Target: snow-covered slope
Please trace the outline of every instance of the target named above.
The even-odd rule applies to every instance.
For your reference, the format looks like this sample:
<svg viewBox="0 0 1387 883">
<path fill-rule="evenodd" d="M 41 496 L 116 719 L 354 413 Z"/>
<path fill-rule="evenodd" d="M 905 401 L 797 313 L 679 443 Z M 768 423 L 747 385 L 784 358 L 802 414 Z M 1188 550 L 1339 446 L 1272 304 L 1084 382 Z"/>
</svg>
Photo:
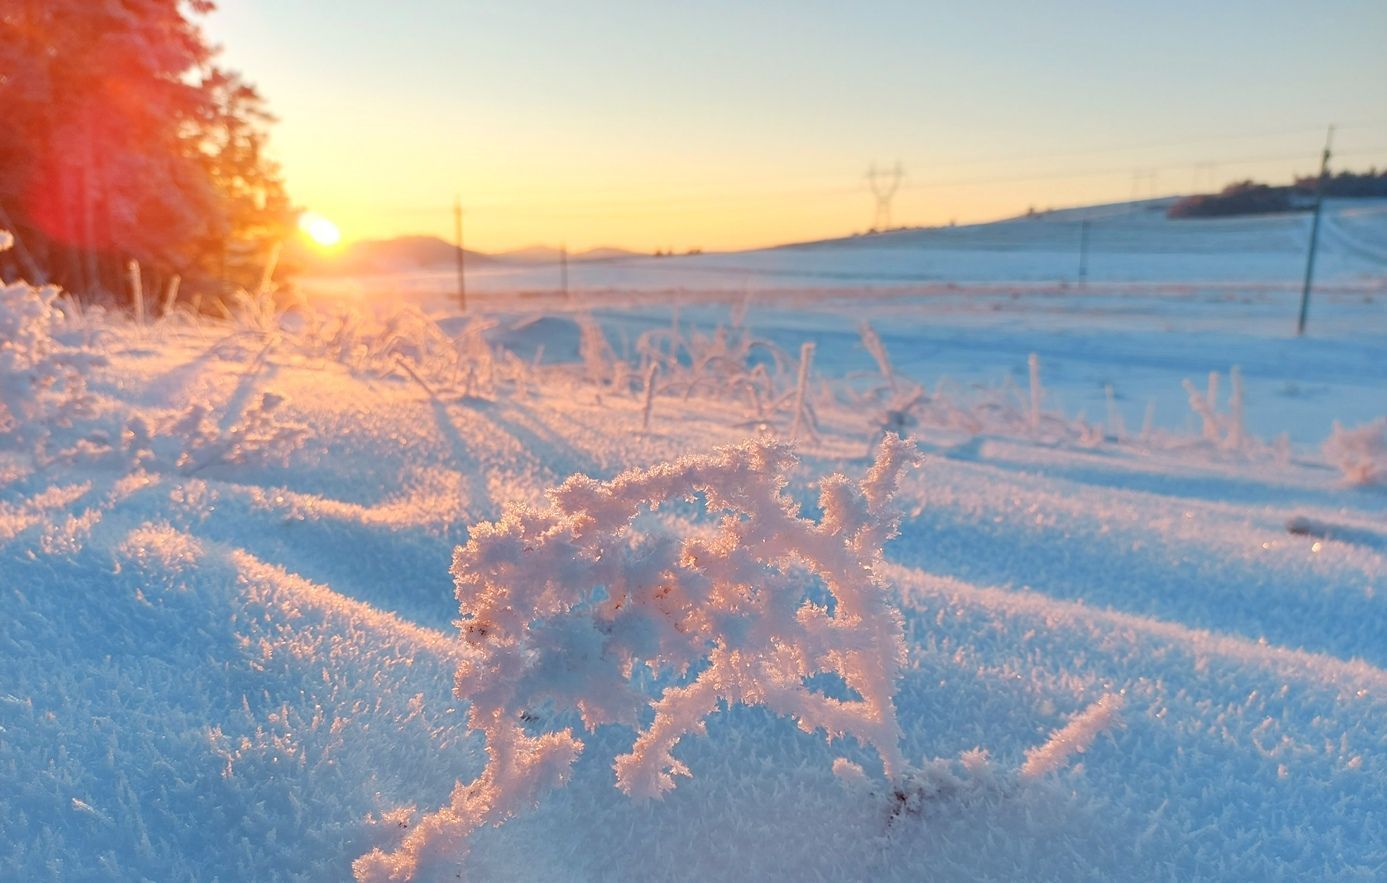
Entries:
<svg viewBox="0 0 1387 883">
<path fill-rule="evenodd" d="M 49 298 L 17 285 L 4 304 L 28 337 L 5 340 L 4 386 L 16 411 L 0 449 L 0 879 L 343 880 L 372 849 L 396 850 L 488 762 L 453 675 L 470 653 L 455 624 L 453 551 L 512 504 L 533 504 L 575 472 L 600 480 L 800 427 L 785 492 L 812 522 L 829 512 L 816 487 L 826 474 L 866 475 L 869 442 L 883 427 L 906 430 L 924 457 L 902 477 L 900 531 L 874 569 L 900 619 L 906 650 L 893 698 L 906 772 L 888 781 L 877 752 L 851 738 L 829 741 L 762 706 L 718 709 L 673 751 L 692 775 L 658 801 L 639 803 L 618 790 L 612 761 L 632 748 L 633 727 L 611 723 L 586 734 L 574 713 L 537 705 L 517 719 L 538 732 L 573 726 L 585 744 L 568 781 L 507 821 L 453 842 L 431 837 L 419 879 L 1376 879 L 1387 861 L 1387 494 L 1350 483 L 1319 448 L 1337 417 L 1354 428 L 1387 411 L 1382 291 L 1362 285 L 1315 301 L 1310 339 L 1289 338 L 1291 294 L 1259 288 L 883 293 L 877 298 L 782 293 L 748 301 L 692 297 L 676 304 L 609 299 L 588 317 L 556 302 L 519 310 L 489 300 L 474 315 L 292 316 L 268 326 L 62 318 Z M 673 500 L 637 533 L 710 539 L 719 525 L 704 505 Z M 1344 230 L 1377 220 L 1338 214 Z M 1159 401 L 1155 419 L 1142 427 L 1146 399 Z M 797 390 L 801 355 L 814 359 Z"/>
</svg>

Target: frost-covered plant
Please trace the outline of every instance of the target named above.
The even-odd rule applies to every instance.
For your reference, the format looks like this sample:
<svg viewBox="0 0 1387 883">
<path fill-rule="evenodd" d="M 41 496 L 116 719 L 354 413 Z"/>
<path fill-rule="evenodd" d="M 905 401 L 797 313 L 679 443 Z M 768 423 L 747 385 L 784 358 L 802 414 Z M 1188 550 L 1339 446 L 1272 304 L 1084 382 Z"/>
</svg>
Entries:
<svg viewBox="0 0 1387 883">
<path fill-rule="evenodd" d="M 1104 384 L 1104 395 L 1107 414 L 1104 421 L 1089 421 L 1082 411 L 1073 417 L 1056 408 L 1046 409 L 1048 397 L 1041 380 L 1039 358 L 1033 354 L 1027 359 L 1029 389 L 1019 389 L 1008 381 L 1002 386 L 961 386 L 943 377 L 932 390 L 902 381 L 897 392 L 886 398 L 884 386 L 863 394 L 848 388 L 837 388 L 839 399 L 856 408 L 870 407 L 868 421 L 873 443 L 885 433 L 906 433 L 919 425 L 967 433 L 1027 437 L 1048 444 L 1061 444 L 1087 448 L 1132 441 L 1117 403 L 1118 395 L 1112 384 Z M 1154 404 L 1148 407 L 1141 431 L 1135 438 L 1142 446 L 1174 449 L 1201 447 L 1245 458 L 1274 456 L 1275 450 L 1246 429 L 1244 385 L 1241 372 L 1236 365 L 1229 372 L 1229 392 L 1225 406 L 1219 405 L 1220 374 L 1211 372 L 1206 390 L 1197 388 L 1187 380 L 1183 383 L 1191 409 L 1201 420 L 1200 438 L 1192 442 L 1188 435 L 1157 432 L 1154 426 Z"/>
<path fill-rule="evenodd" d="M 430 376 L 452 366 L 446 355 L 453 344 L 431 319 L 416 309 L 406 308 L 378 317 L 357 309 L 322 310 L 312 314 L 302 331 L 288 342 L 308 354 L 326 358 L 342 363 L 354 371 L 384 377 L 394 372 L 400 360 L 406 361 L 422 375 Z"/>
<path fill-rule="evenodd" d="M 233 322 L 239 329 L 245 332 L 267 336 L 278 333 L 281 329 L 285 306 L 276 295 L 274 288 L 263 286 L 254 291 L 239 290 L 232 295 L 229 311 Z"/>
<path fill-rule="evenodd" d="M 1201 433 L 1204 440 L 1222 449 L 1240 452 L 1250 441 L 1245 429 L 1243 384 L 1240 370 L 1235 365 L 1230 371 L 1231 388 L 1228 412 L 1218 411 L 1218 395 L 1220 380 L 1219 372 L 1210 372 L 1206 392 L 1201 392 L 1187 379 L 1181 383 L 1188 396 L 1189 407 L 1201 418 Z"/>
<path fill-rule="evenodd" d="M 502 376 L 506 368 L 523 371 L 525 367 L 523 362 L 508 353 L 509 359 L 499 357 L 487 340 L 486 334 L 497 325 L 494 321 L 474 318 L 469 320 L 454 344 L 453 385 L 463 385 L 463 393 L 468 396 L 480 396 L 492 394 L 498 379 Z"/>
<path fill-rule="evenodd" d="M 574 316 L 580 335 L 580 356 L 582 360 L 587 382 L 604 385 L 613 379 L 615 356 L 605 334 L 590 314 L 583 313 Z"/>
<path fill-rule="evenodd" d="M 172 435 L 182 441 L 183 450 L 178 454 L 175 464 L 181 471 L 191 474 L 213 465 L 242 463 L 251 461 L 285 463 L 292 452 L 298 448 L 308 433 L 304 426 L 282 420 L 277 412 L 284 401 L 282 396 L 267 391 L 224 432 L 202 405 L 193 405 L 172 427 Z"/>
<path fill-rule="evenodd" d="M 138 415 L 130 418 L 122 428 L 118 445 L 107 442 L 105 457 L 125 462 L 128 466 L 154 470 L 173 469 L 191 475 L 211 466 L 250 463 L 285 463 L 307 435 L 307 427 L 282 419 L 280 410 L 285 398 L 267 391 L 231 425 L 223 430 L 206 406 L 196 403 L 175 417 L 152 426 Z"/>
<path fill-rule="evenodd" d="M 1322 451 L 1327 460 L 1341 471 L 1346 482 L 1355 485 L 1387 485 L 1387 416 L 1352 429 L 1345 429 L 1337 420 L 1333 424 L 1332 433 L 1322 446 Z"/>
<path fill-rule="evenodd" d="M 102 361 L 99 356 L 67 343 L 59 333 L 64 316 L 57 304 L 59 289 L 53 286 L 35 287 L 22 281 L 7 285 L 0 284 L 0 433 L 23 444 L 36 444 L 46 436 L 51 426 L 67 424 L 90 411 L 91 402 L 82 373 Z M 13 238 L 0 230 L 0 251 L 10 247 Z"/>
<path fill-rule="evenodd" d="M 462 394 L 476 396 L 493 394 L 498 383 L 526 383 L 530 374 L 529 367 L 512 353 L 494 348 L 486 339 L 486 333 L 496 326 L 493 320 L 472 317 L 453 336 L 446 332 L 430 317 L 415 308 L 400 308 L 377 317 L 358 309 L 318 309 L 304 314 L 301 325 L 285 335 L 282 345 L 314 358 L 321 358 L 340 363 L 352 371 L 375 377 L 398 375 L 418 382 L 432 395 L 439 390 L 461 389 Z"/>
<path fill-rule="evenodd" d="M 930 391 L 923 386 L 902 384 L 902 389 L 871 413 L 869 424 L 873 431 L 872 446 L 884 433 L 904 433 L 916 426 L 923 425 L 976 435 L 990 433 L 1024 436 L 1032 434 L 1031 412 L 1025 404 L 1017 401 L 1012 388 L 978 388 L 963 390 L 947 378 L 943 378 Z M 1061 414 L 1041 412 L 1035 423 L 1042 431 L 1042 437 L 1048 440 L 1076 440 L 1080 434 L 1077 427 Z M 856 406 L 872 403 L 868 400 L 852 402 Z"/>
<path fill-rule="evenodd" d="M 838 389 L 839 397 L 855 408 L 870 408 L 868 421 L 872 432 L 869 448 L 884 434 L 902 433 L 921 425 L 974 434 L 991 433 L 1033 437 L 1051 442 L 1083 443 L 1092 438 L 1092 429 L 1085 424 L 1074 423 L 1062 414 L 1043 410 L 1045 391 L 1040 379 L 1040 363 L 1035 353 L 1028 356 L 1029 391 L 1023 396 L 1009 380 L 1003 387 L 983 387 L 975 385 L 970 390 L 962 390 L 947 378 L 941 378 L 932 391 L 923 386 L 896 377 L 881 339 L 864 323 L 860 329 L 864 345 L 873 355 L 886 385 L 860 392 L 849 387 Z"/>
<path fill-rule="evenodd" d="M 792 418 L 791 441 L 797 440 L 802 430 L 806 430 L 817 440 L 817 418 L 808 399 L 808 388 L 815 346 L 812 342 L 804 342 L 801 348 L 801 354 L 793 403 L 791 410 Z"/>
<path fill-rule="evenodd" d="M 884 344 L 880 337 L 870 323 L 864 321 L 859 324 L 859 334 L 864 346 L 872 356 L 876 363 L 883 379 L 892 393 L 897 392 L 897 382 L 895 372 Z"/>
<path fill-rule="evenodd" d="M 468 545 L 456 549 L 452 571 L 460 604 L 463 653 L 454 691 L 469 701 L 468 726 L 486 736 L 489 763 L 477 780 L 455 786 L 450 804 L 420 821 L 394 853 L 375 851 L 358 860 L 354 869 L 361 880 L 408 879 L 429 862 L 460 855 L 472 830 L 502 821 L 566 780 L 584 744 L 570 729 L 546 729 L 538 722 L 574 708 L 587 729 L 620 723 L 638 730 L 630 751 L 613 759 L 618 788 L 636 798 L 658 797 L 692 772 L 672 754 L 684 735 L 703 732 L 704 720 L 723 704 L 761 705 L 829 738 L 852 737 L 877 750 L 888 778 L 905 771 L 893 695 L 904 652 L 902 624 L 874 567 L 899 521 L 890 502 L 912 449 L 892 435 L 881 444 L 875 464 L 859 484 L 835 474 L 820 482 L 820 521 L 805 519 L 783 491 L 793 459 L 784 445 L 760 441 L 625 474 L 605 483 L 577 475 L 553 491 L 546 508 L 512 507 L 499 522 L 474 526 Z M 701 496 L 711 514 L 722 515 L 715 530 L 679 535 L 661 522 L 645 523 L 640 514 L 661 504 Z M 837 699 L 805 683 L 819 673 L 838 676 L 849 696 Z"/>
<path fill-rule="evenodd" d="M 793 360 L 777 345 L 756 337 L 743 327 L 718 326 L 710 334 L 694 330 L 686 336 L 676 325 L 671 328 L 646 331 L 637 341 L 636 347 L 641 359 L 638 375 L 647 376 L 651 364 L 659 366 L 660 384 L 656 393 L 680 395 L 687 400 L 697 394 L 717 397 L 727 400 L 747 400 L 755 420 L 765 420 L 776 413 L 791 410 L 796 394 L 794 383 L 797 370 Z"/>
</svg>

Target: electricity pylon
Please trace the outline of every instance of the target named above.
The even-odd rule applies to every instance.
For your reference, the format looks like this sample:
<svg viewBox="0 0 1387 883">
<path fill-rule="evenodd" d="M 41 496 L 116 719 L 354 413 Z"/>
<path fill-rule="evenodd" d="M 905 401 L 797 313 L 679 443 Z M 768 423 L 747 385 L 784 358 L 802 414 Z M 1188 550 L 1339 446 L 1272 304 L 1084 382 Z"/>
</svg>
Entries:
<svg viewBox="0 0 1387 883">
<path fill-rule="evenodd" d="M 872 230 L 883 231 L 891 229 L 891 207 L 892 201 L 901 184 L 905 174 L 898 160 L 891 170 L 880 170 L 874 162 L 870 167 L 866 176 L 869 185 L 876 199 L 876 208 Z"/>
</svg>

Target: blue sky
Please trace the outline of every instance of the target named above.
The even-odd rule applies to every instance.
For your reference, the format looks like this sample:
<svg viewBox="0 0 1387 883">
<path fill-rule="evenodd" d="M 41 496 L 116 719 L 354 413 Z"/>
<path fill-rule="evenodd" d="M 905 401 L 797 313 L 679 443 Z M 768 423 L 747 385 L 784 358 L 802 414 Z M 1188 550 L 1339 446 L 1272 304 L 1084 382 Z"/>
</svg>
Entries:
<svg viewBox="0 0 1387 883">
<path fill-rule="evenodd" d="M 847 233 L 870 225 L 873 205 L 863 177 L 870 162 L 902 162 L 908 177 L 892 208 L 896 223 L 968 222 L 1044 207 L 1212 187 L 1243 176 L 1279 179 L 1314 169 L 1326 124 L 1337 123 L 1345 167 L 1387 166 L 1387 3 L 1048 3 L 606 2 L 591 5 L 538 0 L 500 2 L 229 0 L 205 22 L 228 62 L 257 84 L 280 117 L 273 143 L 296 200 L 339 221 L 348 237 L 448 231 L 454 191 L 469 205 L 469 241 L 492 250 L 539 242 L 638 247 L 736 247 Z"/>
</svg>

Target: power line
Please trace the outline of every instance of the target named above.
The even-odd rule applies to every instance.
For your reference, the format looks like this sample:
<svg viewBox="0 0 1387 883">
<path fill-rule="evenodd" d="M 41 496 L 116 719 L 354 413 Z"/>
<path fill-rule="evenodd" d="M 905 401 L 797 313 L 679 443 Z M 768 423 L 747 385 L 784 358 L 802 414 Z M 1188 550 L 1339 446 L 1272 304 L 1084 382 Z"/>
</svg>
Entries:
<svg viewBox="0 0 1387 883">
<path fill-rule="evenodd" d="M 468 212 L 474 214 L 526 214 L 549 218 L 590 217 L 596 215 L 617 216 L 623 211 L 638 215 L 687 205 L 710 205 L 767 201 L 806 196 L 849 196 L 860 192 L 860 187 L 837 186 L 673 197 L 646 197 L 558 206 L 553 203 L 469 203 Z M 1129 177 L 1133 175 L 1133 168 L 1128 165 L 1081 171 L 1060 171 L 902 182 L 898 189 L 903 191 L 1051 180 L 1078 180 L 1107 177 Z M 1310 158 L 1305 152 L 1198 160 L 1143 166 L 1137 170 L 1148 185 L 1139 189 L 1150 192 L 1149 177 L 1154 173 L 1203 169 L 1219 169 Z M 337 205 L 337 209 L 356 208 L 388 213 L 395 216 L 415 215 L 439 217 L 444 210 L 439 206 L 399 206 L 377 203 Z M 1336 153 L 1339 158 L 1387 154 L 1387 144 Z"/>
<path fill-rule="evenodd" d="M 941 179 L 903 185 L 904 190 L 998 183 L 1010 183 L 1037 180 L 1058 180 L 1131 175 L 1133 171 L 1130 166 L 1115 166 L 1103 169 L 1080 172 L 1063 172 L 1005 176 L 995 176 L 967 179 Z M 1211 164 L 1217 166 L 1243 166 L 1264 163 L 1308 159 L 1309 155 L 1303 152 L 1217 160 L 1207 163 L 1180 162 L 1144 167 L 1137 172 L 1141 177 L 1147 178 L 1160 171 L 1182 170 L 1203 164 Z M 1387 145 L 1336 154 L 1341 157 L 1366 155 L 1387 152 Z"/>
<path fill-rule="evenodd" d="M 1038 153 L 1033 152 L 987 157 L 972 157 L 954 160 L 931 161 L 926 164 L 933 168 L 954 167 L 1040 159 L 1059 158 L 1187 146 L 1199 144 L 1305 134 L 1320 131 L 1322 127 L 1315 125 L 1233 134 L 1207 136 L 1175 140 L 1155 141 Z M 1376 121 L 1359 122 L 1349 126 L 1341 125 L 1336 128 L 1341 131 L 1345 129 L 1387 128 L 1387 119 Z"/>
<path fill-rule="evenodd" d="M 934 160 L 917 159 L 916 164 L 938 169 L 1022 161 L 1120 153 L 1134 151 L 1320 132 L 1322 127 L 1315 125 L 1171 140 L 1142 142 L 1058 151 L 1018 153 L 986 157 Z M 700 195 L 676 194 L 667 196 L 606 199 L 599 194 L 627 191 L 608 189 L 586 192 L 596 197 L 587 204 L 597 206 L 620 204 L 702 200 L 719 201 L 782 195 L 848 194 L 856 192 L 855 188 L 836 185 L 809 188 L 799 187 L 762 191 L 759 195 L 739 191 L 736 195 L 703 197 L 707 184 L 690 185 Z M 499 197 L 490 202 L 471 200 L 469 210 L 548 208 L 552 203 L 518 203 Z M 1136 164 L 1143 170 L 1187 169 L 1208 163 L 1197 161 L 1182 161 L 1154 166 L 1145 162 Z M 1340 133 L 1347 129 L 1387 128 L 1387 119 L 1335 126 Z M 1302 153 L 1251 160 L 1232 159 L 1217 161 L 1214 165 L 1299 158 Z M 827 176 L 817 173 L 802 175 L 781 175 L 775 179 L 782 181 L 822 180 Z M 437 213 L 437 206 L 419 206 L 399 209 L 398 213 Z M 973 178 L 978 182 L 1023 180 L 1027 178 Z M 1132 164 L 1117 168 L 1114 174 L 1127 174 L 1132 170 Z M 1386 146 L 1355 152 L 1359 154 L 1387 150 Z M 906 190 L 922 185 L 905 185 Z"/>
</svg>

